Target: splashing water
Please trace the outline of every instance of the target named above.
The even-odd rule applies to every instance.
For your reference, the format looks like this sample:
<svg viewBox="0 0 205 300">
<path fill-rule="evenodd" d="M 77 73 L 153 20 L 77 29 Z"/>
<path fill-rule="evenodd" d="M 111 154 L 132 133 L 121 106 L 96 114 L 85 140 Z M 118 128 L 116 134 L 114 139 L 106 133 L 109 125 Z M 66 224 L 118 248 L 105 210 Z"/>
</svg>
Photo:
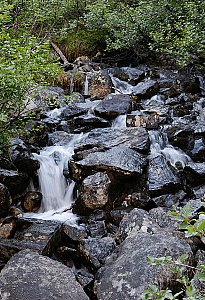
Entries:
<svg viewBox="0 0 205 300">
<path fill-rule="evenodd" d="M 55 146 L 47 147 L 39 154 L 34 154 L 35 158 L 40 162 L 40 167 L 38 171 L 39 181 L 39 186 L 43 197 L 41 207 L 37 213 L 26 213 L 25 217 L 41 219 L 50 220 L 67 221 L 70 223 L 75 224 L 77 217 L 71 212 L 71 208 L 73 201 L 73 191 L 75 186 L 75 182 L 70 180 L 69 183 L 63 175 L 63 171 L 68 167 L 66 166 L 74 153 L 74 145 L 82 140 L 86 135 L 81 134 L 76 136 L 65 146 Z"/>
<path fill-rule="evenodd" d="M 89 84 L 88 77 L 86 74 L 86 77 L 84 85 L 84 94 L 85 96 L 89 95 Z"/>
<path fill-rule="evenodd" d="M 115 77 L 111 76 L 111 78 L 113 85 L 115 89 L 115 93 L 117 94 L 121 93 L 122 94 L 132 94 L 133 90 L 133 86 L 124 81 L 121 80 Z"/>
<path fill-rule="evenodd" d="M 180 149 L 177 149 L 173 147 L 173 146 L 169 144 L 168 139 L 165 133 L 162 133 L 156 130 L 152 130 L 154 131 L 149 131 L 149 136 L 151 144 L 150 148 L 151 152 L 151 157 L 154 157 L 161 153 L 163 154 L 173 167 L 176 167 L 179 162 L 183 169 L 185 167 L 187 163 L 191 161 L 191 158 Z"/>
<path fill-rule="evenodd" d="M 127 128 L 126 127 L 126 113 L 125 115 L 121 115 L 117 117 L 117 118 L 113 120 L 112 124 L 112 128 L 117 129 Z"/>
</svg>

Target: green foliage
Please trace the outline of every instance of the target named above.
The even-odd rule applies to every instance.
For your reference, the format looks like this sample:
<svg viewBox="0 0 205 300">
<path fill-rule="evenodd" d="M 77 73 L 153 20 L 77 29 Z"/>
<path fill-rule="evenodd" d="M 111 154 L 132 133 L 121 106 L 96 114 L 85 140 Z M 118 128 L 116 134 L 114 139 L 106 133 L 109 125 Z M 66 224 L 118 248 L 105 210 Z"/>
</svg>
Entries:
<svg viewBox="0 0 205 300">
<path fill-rule="evenodd" d="M 131 48 L 137 52 L 143 42 L 144 49 L 148 48 L 155 52 L 165 53 L 175 58 L 178 63 L 183 66 L 199 59 L 205 57 L 205 5 L 204 1 L 195 0 L 191 1 L 180 0 L 137 1 L 135 5 L 131 4 L 127 4 L 127 1 L 121 2 L 113 1 L 104 1 L 98 0 L 89 6 L 87 14 L 85 16 L 86 27 L 91 30 L 95 30 L 99 32 L 104 32 L 108 50 L 113 49 L 124 49 Z"/>
<path fill-rule="evenodd" d="M 188 237 L 199 236 L 197 237 L 204 238 L 205 236 L 205 214 L 204 212 L 200 212 L 198 216 L 198 218 L 194 217 L 196 215 L 194 207 L 188 203 L 180 210 L 182 211 L 178 211 L 170 212 L 171 215 L 175 216 L 176 219 L 179 223 L 179 229 L 185 231 L 185 236 Z M 202 206 L 205 207 L 205 202 L 202 202 Z"/>
<path fill-rule="evenodd" d="M 187 270 L 191 269 L 190 270 L 195 273 L 199 281 L 205 282 L 205 266 L 203 265 L 197 267 L 197 268 L 187 265 L 186 262 L 189 255 L 183 254 L 176 260 L 169 256 L 165 257 L 156 258 L 148 257 L 148 263 L 155 266 L 159 267 L 160 266 L 169 265 L 171 272 L 177 277 L 176 282 L 179 282 L 182 286 L 181 292 L 174 294 L 170 289 L 162 290 L 155 285 L 150 285 L 148 289 L 144 291 L 141 297 L 142 300 L 164 300 L 173 299 L 180 300 L 183 295 L 183 300 L 205 300 L 205 295 L 196 289 L 194 285 L 192 280 L 187 276 Z"/>
<path fill-rule="evenodd" d="M 26 94 L 29 89 L 37 83 L 47 83 L 58 71 L 58 67 L 51 61 L 50 56 L 49 43 L 41 40 L 33 36 L 29 36 L 27 32 L 16 33 L 12 17 L 13 15 L 14 5 L 7 5 L 6 0 L 0 10 L 0 151 L 5 150 L 5 146 L 9 137 L 19 130 L 23 125 L 23 119 L 26 113 L 28 115 L 26 98 Z"/>
<path fill-rule="evenodd" d="M 187 270 L 191 271 L 190 273 L 194 274 L 200 282 L 205 282 L 205 265 L 203 264 L 194 267 L 187 264 L 188 258 L 188 254 L 182 254 L 177 260 L 172 258 L 171 256 L 162 257 L 158 258 L 148 257 L 148 263 L 157 267 L 167 265 L 169 265 L 171 272 L 177 276 L 176 281 L 180 283 L 182 286 L 181 292 L 174 294 L 170 289 L 162 290 L 158 287 L 154 285 L 149 286 L 149 288 L 143 292 L 141 299 L 153 300 L 162 299 L 160 300 L 172 299 L 195 300 L 205 300 L 205 291 L 200 291 L 195 288 L 193 281 L 187 275 Z M 179 224 L 179 229 L 184 231 L 186 237 L 199 236 L 202 240 L 205 236 L 205 213 L 203 212 L 196 213 L 194 208 L 188 203 L 179 211 L 175 210 L 168 213 L 174 216 Z M 205 202 L 202 202 L 202 206 L 205 206 Z M 183 295 L 183 298 L 180 297 Z"/>
</svg>

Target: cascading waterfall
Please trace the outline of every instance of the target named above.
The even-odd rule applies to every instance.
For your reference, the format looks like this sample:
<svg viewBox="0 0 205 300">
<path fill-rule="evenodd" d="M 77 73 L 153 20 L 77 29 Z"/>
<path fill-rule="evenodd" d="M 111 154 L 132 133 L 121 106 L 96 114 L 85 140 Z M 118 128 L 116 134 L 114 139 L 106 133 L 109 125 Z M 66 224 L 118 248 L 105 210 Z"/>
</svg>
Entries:
<svg viewBox="0 0 205 300">
<path fill-rule="evenodd" d="M 184 168 L 187 163 L 191 161 L 191 158 L 180 149 L 177 149 L 173 147 L 173 146 L 169 144 L 168 139 L 166 134 L 156 130 L 150 130 L 149 132 L 149 136 L 151 144 L 150 147 L 151 157 L 154 157 L 161 153 L 162 154 L 163 154 L 173 167 L 176 167 L 178 163 Z"/>
<path fill-rule="evenodd" d="M 111 76 L 111 78 L 115 91 L 115 93 L 120 94 L 118 93 L 125 94 L 132 94 L 133 90 L 133 86 L 124 81 L 121 80 L 116 77 Z"/>
<path fill-rule="evenodd" d="M 126 128 L 126 113 L 125 115 L 121 115 L 117 117 L 117 118 L 113 120 L 112 124 L 112 128 L 115 129 L 121 129 Z"/>
<path fill-rule="evenodd" d="M 87 96 L 89 95 L 89 84 L 88 77 L 86 74 L 86 77 L 84 85 L 84 95 Z"/>
<path fill-rule="evenodd" d="M 39 184 L 40 190 L 43 196 L 42 203 L 40 210 L 36 213 L 29 213 L 25 214 L 25 217 L 33 217 L 41 219 L 67 221 L 70 223 L 75 224 L 77 218 L 71 211 L 71 206 L 73 202 L 73 192 L 75 185 L 74 181 L 69 181 L 64 177 L 63 172 L 67 166 L 68 162 L 71 158 L 74 153 L 74 145 L 82 140 L 86 135 L 81 134 L 77 135 L 65 146 L 53 146 L 47 147 L 41 151 L 39 155 L 34 153 L 35 158 L 40 162 L 40 168 L 38 171 L 39 180 Z"/>
</svg>

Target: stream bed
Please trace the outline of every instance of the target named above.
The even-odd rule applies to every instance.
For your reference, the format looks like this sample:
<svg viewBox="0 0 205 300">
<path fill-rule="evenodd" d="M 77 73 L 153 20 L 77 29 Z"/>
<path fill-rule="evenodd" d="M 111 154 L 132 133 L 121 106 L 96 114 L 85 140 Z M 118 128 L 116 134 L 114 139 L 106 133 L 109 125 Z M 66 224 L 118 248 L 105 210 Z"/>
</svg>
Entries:
<svg viewBox="0 0 205 300">
<path fill-rule="evenodd" d="M 66 97 L 62 89 L 53 87 L 44 90 L 39 104 L 39 97 L 33 100 L 42 110 L 36 123 L 42 130 L 24 140 L 13 139 L 10 151 L 12 163 L 8 169 L 1 163 L 1 178 L 11 196 L 2 206 L 2 223 L 0 229 L 0 260 L 2 271 L 0 278 L 0 294 L 5 300 L 37 299 L 31 290 L 37 290 L 42 282 L 43 292 L 39 292 L 38 299 L 111 300 L 140 300 L 142 292 L 147 288 L 148 284 L 160 282 L 163 287 L 177 291 L 178 287 L 173 284 L 173 274 L 164 269 L 159 273 L 156 268 L 147 264 L 147 256 L 159 257 L 169 255 L 175 259 L 184 253 L 188 254 L 189 263 L 195 266 L 199 252 L 204 255 L 204 245 L 202 241 L 185 239 L 182 232 L 178 232 L 176 220 L 166 213 L 175 206 L 179 211 L 186 203 L 191 203 L 197 212 L 204 209 L 203 199 L 205 191 L 205 101 L 203 93 L 203 79 L 196 76 L 185 78 L 175 70 L 163 70 L 157 71 L 145 66 L 116 68 L 103 68 L 96 71 L 94 64 L 93 71 L 85 72 L 80 94 L 72 78 L 72 91 L 76 92 Z M 45 95 L 59 100 L 59 107 L 43 107 L 43 101 Z M 21 279 L 21 274 L 28 274 L 25 285 Z M 35 274 L 40 274 L 38 279 L 34 280 Z M 16 271 L 12 274 L 13 265 Z M 10 298 L 5 298 L 8 292 Z"/>
</svg>

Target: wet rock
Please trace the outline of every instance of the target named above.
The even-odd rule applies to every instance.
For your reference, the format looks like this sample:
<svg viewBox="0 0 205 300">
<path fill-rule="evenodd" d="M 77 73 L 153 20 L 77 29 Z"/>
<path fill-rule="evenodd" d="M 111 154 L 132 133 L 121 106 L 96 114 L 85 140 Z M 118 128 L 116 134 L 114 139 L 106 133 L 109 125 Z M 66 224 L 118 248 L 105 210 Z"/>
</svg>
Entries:
<svg viewBox="0 0 205 300">
<path fill-rule="evenodd" d="M 147 99 L 151 97 L 157 93 L 159 89 L 159 85 L 157 81 L 147 79 L 147 80 L 144 81 L 139 83 L 135 86 L 133 88 L 133 95 L 137 96 L 140 99 Z"/>
<path fill-rule="evenodd" d="M 100 128 L 109 127 L 110 125 L 110 123 L 104 119 L 96 116 L 92 114 L 86 114 L 88 115 L 77 116 L 79 117 L 74 117 L 72 121 L 72 125 L 75 127 L 86 127 L 88 131 L 89 130 L 96 128 Z"/>
<path fill-rule="evenodd" d="M 200 199 L 204 197 L 205 193 L 205 187 L 203 184 L 202 186 L 198 186 L 192 189 L 194 195 L 196 199 Z"/>
<path fill-rule="evenodd" d="M 146 129 L 139 127 L 140 128 L 135 128 L 115 129 L 111 128 L 101 129 L 97 129 L 93 130 L 89 133 L 87 138 L 83 142 L 83 144 L 80 144 L 76 147 L 75 152 L 76 153 L 83 150 L 92 149 L 95 147 L 99 148 L 101 150 L 105 149 L 106 150 L 116 146 L 124 145 L 134 150 L 138 151 L 142 153 L 147 153 L 149 149 L 149 138 Z"/>
<path fill-rule="evenodd" d="M 12 204 L 12 200 L 8 189 L 7 188 L 7 187 L 0 183 L 0 218 L 3 217 L 7 216 L 11 205 Z"/>
<path fill-rule="evenodd" d="M 129 213 L 129 210 L 125 209 L 115 209 L 117 210 L 112 210 L 110 213 L 110 215 L 112 223 L 118 226 L 119 226 L 120 222 L 122 221 L 123 217 Z"/>
<path fill-rule="evenodd" d="M 4 223 L 4 222 L 0 224 L 0 238 L 7 239 L 11 237 L 14 231 L 16 225 L 15 221 L 11 219 L 10 222 L 6 223 Z"/>
<path fill-rule="evenodd" d="M 98 152 L 90 154 L 84 159 L 76 162 L 72 161 L 70 163 L 70 169 L 72 178 L 78 181 L 83 178 L 87 175 L 89 175 L 95 171 L 105 171 L 114 174 L 125 176 L 141 175 L 146 164 L 146 160 L 142 155 L 135 151 L 127 147 L 123 146 L 117 146 L 103 152 Z"/>
<path fill-rule="evenodd" d="M 174 174 L 168 165 L 163 155 L 158 155 L 158 156 L 151 158 L 149 162 L 148 177 L 148 188 L 151 195 L 152 196 L 157 196 L 161 194 L 165 194 L 166 192 L 176 190 L 180 187 L 180 183 L 179 180 Z"/>
<path fill-rule="evenodd" d="M 89 234 L 92 238 L 97 238 L 102 237 L 107 235 L 107 229 L 106 231 L 105 221 L 103 220 L 99 221 L 89 220 L 88 224 L 88 228 Z"/>
<path fill-rule="evenodd" d="M 19 208 L 12 206 L 9 211 L 9 215 L 13 217 L 17 217 L 18 218 L 23 216 L 23 214 L 22 210 L 19 209 Z"/>
<path fill-rule="evenodd" d="M 150 234 L 146 232 L 140 232 L 134 228 L 133 229 L 130 234 L 111 256 L 107 258 L 105 265 L 97 272 L 97 279 L 95 283 L 95 291 L 99 300 L 104 300 L 108 299 L 113 300 L 129 300 L 140 299 L 142 293 L 147 288 L 149 284 L 160 284 L 161 288 L 172 286 L 173 274 L 170 270 L 170 266 L 166 267 L 157 268 L 148 264 L 147 261 L 147 257 L 158 257 L 170 255 L 175 259 L 181 255 L 187 253 L 192 260 L 192 254 L 190 246 L 183 240 L 170 234 L 163 234 L 162 229 L 160 233 Z"/>
<path fill-rule="evenodd" d="M 60 117 L 66 120 L 69 120 L 73 118 L 74 117 L 79 116 L 84 114 L 89 110 L 85 108 L 83 108 L 81 107 L 76 104 L 72 104 L 71 102 L 71 104 L 67 106 L 63 109 Z"/>
<path fill-rule="evenodd" d="M 106 71 L 101 71 L 97 72 L 90 74 L 89 79 L 88 89 L 88 93 L 91 97 L 93 99 L 103 99 L 104 97 L 112 92 L 112 82 L 110 77 Z"/>
<path fill-rule="evenodd" d="M 0 158 L 0 168 L 10 170 L 17 170 L 16 166 L 9 160 L 5 158 L 1 157 Z"/>
<path fill-rule="evenodd" d="M 11 194 L 11 195 L 15 195 L 24 191 L 28 185 L 29 183 L 29 179 L 27 174 L 25 173 L 18 173 L 17 171 L 11 170 L 0 169 L 0 182 L 6 186 Z"/>
<path fill-rule="evenodd" d="M 158 206 L 163 207 L 172 208 L 174 204 L 175 205 L 178 206 L 184 199 L 186 197 L 186 193 L 183 191 L 179 191 L 178 193 L 172 194 L 165 194 L 151 199 L 155 202 L 155 204 Z"/>
<path fill-rule="evenodd" d="M 11 139 L 11 142 L 12 144 L 9 150 L 9 152 L 11 159 L 14 164 L 18 169 L 18 170 L 22 172 L 26 172 L 28 174 L 33 174 L 40 166 L 38 161 L 34 159 L 33 155 L 30 152 L 28 148 L 24 142 L 20 139 Z"/>
<path fill-rule="evenodd" d="M 40 192 L 34 192 L 30 191 L 32 192 L 27 192 L 26 194 L 21 201 L 21 205 L 24 211 L 27 212 L 34 212 L 38 211 L 41 205 L 42 195 Z"/>
<path fill-rule="evenodd" d="M 87 236 L 87 234 L 86 227 L 79 226 L 77 227 L 67 224 L 63 224 L 61 230 L 64 234 L 72 240 L 75 241 L 80 241 L 86 238 Z"/>
<path fill-rule="evenodd" d="M 195 160 L 193 161 L 202 162 L 205 160 L 205 146 L 204 139 L 202 138 L 197 138 L 199 139 L 195 139 L 194 144 L 194 146 L 192 150 L 191 151 L 191 157 Z"/>
<path fill-rule="evenodd" d="M 169 111 L 169 107 L 165 105 L 165 99 L 163 95 L 159 94 L 160 95 L 155 95 L 150 99 L 141 101 L 141 105 L 142 109 L 149 112 L 150 111 L 155 111 L 159 116 L 160 117 L 165 117 L 167 118 Z"/>
<path fill-rule="evenodd" d="M 92 274 L 86 270 L 84 269 L 80 269 L 82 270 L 77 270 L 79 271 L 75 274 L 77 281 L 82 285 L 80 286 L 85 287 L 91 283 L 94 279 L 94 275 Z"/>
<path fill-rule="evenodd" d="M 131 99 L 129 95 L 125 95 L 119 94 L 120 95 L 115 95 L 111 94 L 113 95 L 109 95 L 103 100 L 101 102 L 95 109 L 95 113 L 103 117 L 112 118 L 114 118 L 120 115 L 125 114 L 131 110 Z"/>
<path fill-rule="evenodd" d="M 193 137 L 194 129 L 190 121 L 190 120 L 186 122 L 185 120 L 185 124 L 182 123 L 174 125 L 167 129 L 167 134 L 169 141 L 173 146 L 178 147 L 187 152 L 187 149 L 192 149 L 193 147 Z M 189 123 L 189 124 L 186 123 L 190 122 Z"/>
<path fill-rule="evenodd" d="M 89 299 L 81 287 L 76 281 L 74 275 L 71 270 L 62 264 L 47 257 L 42 256 L 28 250 L 20 252 L 13 257 L 3 269 L 0 277 L 1 293 L 2 297 L 8 300 L 16 300 L 27 299 L 34 300 L 38 299 L 45 300 L 49 299 L 56 300 L 65 300 L 69 299 L 78 300 L 87 300 Z"/>
<path fill-rule="evenodd" d="M 130 114 L 132 115 L 127 115 L 126 124 L 129 127 L 144 127 L 148 129 L 157 129 L 159 125 L 160 119 L 159 121 L 159 116 L 158 114 L 153 112 L 153 113 L 146 115 L 138 115 Z"/>
<path fill-rule="evenodd" d="M 193 77 L 195 78 L 190 78 L 186 80 L 183 80 L 181 85 L 182 89 L 185 93 L 196 94 L 200 94 L 201 91 L 200 87 L 200 83 L 198 77 Z"/>
<path fill-rule="evenodd" d="M 62 146 L 66 145 L 73 139 L 74 135 L 63 131 L 55 131 L 55 132 L 48 134 L 48 145 L 51 146 L 53 145 L 58 146 Z"/>
<path fill-rule="evenodd" d="M 186 175 L 187 181 L 192 184 L 194 185 L 203 184 L 205 179 L 205 164 L 203 163 L 196 163 L 190 162 L 185 166 L 184 171 Z"/>
<path fill-rule="evenodd" d="M 124 67 L 120 69 L 128 75 L 128 80 L 127 80 L 129 84 L 135 85 L 139 83 L 139 82 L 145 78 L 145 75 L 146 71 L 139 68 Z M 122 80 L 124 79 L 118 76 L 115 77 L 117 77 Z M 116 75 L 112 75 L 114 76 Z"/>
<path fill-rule="evenodd" d="M 107 174 L 100 172 L 96 173 L 96 174 L 86 177 L 82 183 L 82 184 L 79 197 L 82 205 L 86 208 L 90 210 L 100 209 L 104 207 L 108 200 L 109 187 L 111 182 Z"/>
<path fill-rule="evenodd" d="M 86 239 L 80 243 L 80 251 L 81 253 L 84 257 L 91 265 L 93 267 L 96 269 L 99 268 L 104 261 L 106 257 L 112 253 L 115 248 L 115 244 L 114 240 L 110 237 L 104 237 L 102 238 L 98 238 Z"/>
</svg>

